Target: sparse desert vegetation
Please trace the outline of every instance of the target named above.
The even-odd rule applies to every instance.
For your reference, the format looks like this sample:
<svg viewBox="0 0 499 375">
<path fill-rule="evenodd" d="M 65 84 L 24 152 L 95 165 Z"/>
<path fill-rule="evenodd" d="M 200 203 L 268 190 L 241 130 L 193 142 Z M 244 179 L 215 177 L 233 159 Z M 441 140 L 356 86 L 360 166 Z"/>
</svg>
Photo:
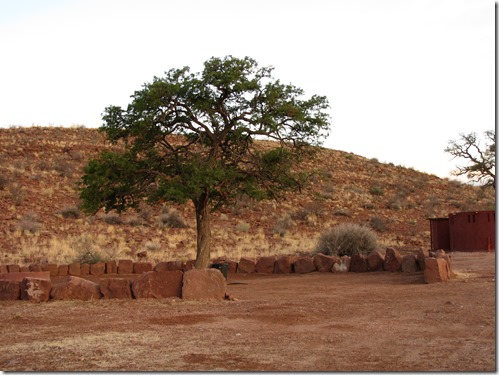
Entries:
<svg viewBox="0 0 499 375">
<path fill-rule="evenodd" d="M 195 259 L 196 237 L 194 211 L 191 205 L 145 206 L 123 214 L 98 212 L 95 216 L 85 216 L 79 211 L 78 184 L 87 161 L 106 149 L 117 147 L 109 144 L 98 130 L 81 127 L 61 128 L 55 126 L 0 129 L 0 219 L 2 234 L 0 238 L 1 263 L 27 264 L 46 261 L 60 263 L 73 261 L 86 254 L 80 241 L 91 244 L 93 255 L 105 259 L 135 258 L 137 253 L 146 250 L 150 261 Z M 408 250 L 429 246 L 429 217 L 446 216 L 449 212 L 486 209 L 493 209 L 495 205 L 494 191 L 468 185 L 419 172 L 413 169 L 384 163 L 341 151 L 322 149 L 314 160 L 304 163 L 301 167 L 313 173 L 307 188 L 300 193 L 288 193 L 283 201 L 255 201 L 242 196 L 235 206 L 225 208 L 214 214 L 212 222 L 212 257 L 225 256 L 236 259 L 242 256 L 254 256 L 303 253 L 312 253 L 321 232 L 342 222 L 367 225 L 376 231 L 381 247 L 392 246 Z M 259 147 L 272 147 L 272 142 L 261 141 Z"/>
</svg>

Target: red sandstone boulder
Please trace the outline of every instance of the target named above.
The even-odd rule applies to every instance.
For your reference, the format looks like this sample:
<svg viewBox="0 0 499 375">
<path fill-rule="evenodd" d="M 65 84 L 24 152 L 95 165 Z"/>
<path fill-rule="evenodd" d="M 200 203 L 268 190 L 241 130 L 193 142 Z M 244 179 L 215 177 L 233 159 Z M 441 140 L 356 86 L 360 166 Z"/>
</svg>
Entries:
<svg viewBox="0 0 499 375">
<path fill-rule="evenodd" d="M 243 257 L 242 257 L 239 262 L 238 264 L 237 273 L 253 273 L 255 272 L 256 264 L 255 260 L 249 258 Z"/>
<path fill-rule="evenodd" d="M 133 272 L 133 261 L 128 259 L 123 259 L 118 261 L 118 274 L 132 274 Z"/>
<path fill-rule="evenodd" d="M 401 270 L 402 258 L 402 256 L 396 249 L 392 248 L 388 248 L 386 249 L 385 260 L 383 266 L 385 270 L 385 271 L 396 272 Z"/>
<path fill-rule="evenodd" d="M 58 276 L 59 269 L 57 264 L 51 263 L 46 263 L 48 264 L 43 264 L 41 265 L 42 271 L 46 272 L 50 272 L 50 276 Z"/>
<path fill-rule="evenodd" d="M 69 271 L 69 266 L 67 265 L 59 265 L 58 268 L 58 276 L 67 276 Z"/>
<path fill-rule="evenodd" d="M 148 262 L 135 262 L 133 265 L 133 273 L 136 274 L 144 274 L 142 273 L 153 271 L 153 268 L 152 263 Z"/>
<path fill-rule="evenodd" d="M 39 264 L 31 264 L 29 267 L 31 272 L 41 272 L 42 270 L 41 265 Z"/>
<path fill-rule="evenodd" d="M 80 268 L 81 276 L 86 276 L 90 274 L 90 265 L 88 264 L 81 264 Z"/>
<path fill-rule="evenodd" d="M 313 258 L 309 256 L 302 256 L 293 262 L 293 269 L 295 273 L 301 274 L 308 273 L 316 271 L 316 268 L 313 261 Z"/>
<path fill-rule="evenodd" d="M 417 263 L 417 259 L 415 255 L 413 254 L 409 254 L 404 256 L 403 256 L 402 260 L 401 267 L 402 272 L 407 273 L 413 273 L 418 272 L 419 269 Z"/>
<path fill-rule="evenodd" d="M 275 256 L 268 256 L 264 257 L 260 257 L 257 261 L 255 265 L 255 272 L 260 273 L 266 273 L 268 274 L 273 273 L 275 264 L 276 258 Z"/>
<path fill-rule="evenodd" d="M 18 272 L 14 273 L 8 273 L 0 274 L 0 279 L 3 280 L 8 280 L 13 281 L 20 282 L 26 277 L 31 277 L 39 279 L 50 280 L 50 273 L 48 272 Z"/>
<path fill-rule="evenodd" d="M 183 272 L 179 270 L 169 271 L 155 272 L 153 271 L 144 273 L 135 280 L 132 284 L 132 291 L 135 298 L 156 298 L 158 299 L 176 297 L 181 297 Z M 223 277 L 219 271 L 215 270 L 217 272 Z"/>
<path fill-rule="evenodd" d="M 19 265 L 11 264 L 9 265 L 7 265 L 8 272 L 11 273 L 20 272 L 20 268 Z"/>
<path fill-rule="evenodd" d="M 443 253 L 444 254 L 440 253 L 440 255 L 437 251 L 436 258 L 439 259 L 443 259 L 447 261 L 449 272 L 449 278 L 452 278 L 453 276 L 452 266 L 451 261 L 451 256 L 447 254 Z"/>
<path fill-rule="evenodd" d="M 290 257 L 288 256 L 280 256 L 276 261 L 274 265 L 274 273 L 277 274 L 287 274 L 292 272 L 292 262 Z"/>
<path fill-rule="evenodd" d="M 424 271 L 425 267 L 425 258 L 428 257 L 429 257 L 429 251 L 425 249 L 421 248 L 418 252 L 416 257 L 419 270 Z"/>
<path fill-rule="evenodd" d="M 339 262 L 335 263 L 332 268 L 331 271 L 335 273 L 340 273 L 349 272 L 350 270 L 351 258 L 348 256 L 344 255 L 339 258 Z"/>
<path fill-rule="evenodd" d="M 29 277 L 25 277 L 20 285 L 21 295 L 21 299 L 37 303 L 41 302 L 45 302 L 49 300 L 52 285 L 50 281 L 48 280 L 41 279 Z"/>
<path fill-rule="evenodd" d="M 226 282 L 222 273 L 215 269 L 194 269 L 185 272 L 183 276 L 182 298 L 188 300 L 209 300 L 213 299 L 218 300 L 222 300 L 225 298 L 226 290 Z"/>
<path fill-rule="evenodd" d="M 339 262 L 339 259 L 336 257 L 330 256 L 320 253 L 319 253 L 314 256 L 313 260 L 314 264 L 315 267 L 318 272 L 330 272 L 332 268 L 335 263 Z"/>
<path fill-rule="evenodd" d="M 182 271 L 186 272 L 184 271 L 190 270 L 195 268 L 195 260 L 190 260 L 182 264 Z"/>
<path fill-rule="evenodd" d="M 81 268 L 80 263 L 73 263 L 68 265 L 68 274 L 74 276 L 80 276 L 81 274 Z"/>
<path fill-rule="evenodd" d="M 59 284 L 54 285 L 50 293 L 51 298 L 55 300 L 83 300 L 100 299 L 102 296 L 99 285 L 91 281 L 87 280 L 77 277 L 73 276 L 69 276 L 68 280 Z"/>
<path fill-rule="evenodd" d="M 30 272 L 29 266 L 20 266 L 19 268 L 19 272 Z"/>
<path fill-rule="evenodd" d="M 385 258 L 383 254 L 381 252 L 374 250 L 367 256 L 368 268 L 369 271 L 383 271 L 383 265 Z"/>
<path fill-rule="evenodd" d="M 108 274 L 116 274 L 117 272 L 117 265 L 115 261 L 107 261 L 109 262 L 105 262 L 105 273 Z"/>
<path fill-rule="evenodd" d="M 180 261 L 169 261 L 165 262 L 161 262 L 157 264 L 154 268 L 154 271 L 158 272 L 167 271 L 182 270 L 182 262 Z"/>
<path fill-rule="evenodd" d="M 90 264 L 90 275 L 99 276 L 104 274 L 105 272 L 105 263 L 103 262 L 97 262 L 99 263 Z"/>
<path fill-rule="evenodd" d="M 21 283 L 19 281 L 7 280 L 0 279 L 0 301 L 20 300 L 20 285 Z"/>
<path fill-rule="evenodd" d="M 426 283 L 433 283 L 447 281 L 450 277 L 450 269 L 446 260 L 442 258 L 433 258 L 427 257 L 425 261 L 424 279 Z"/>
<path fill-rule="evenodd" d="M 350 272 L 367 272 L 368 270 L 368 263 L 367 256 L 366 256 L 362 254 L 355 254 L 351 257 L 350 264 Z"/>
<path fill-rule="evenodd" d="M 231 260 L 227 260 L 225 261 L 229 266 L 229 274 L 233 274 L 237 272 L 238 264 L 236 261 Z"/>
<path fill-rule="evenodd" d="M 8 269 L 7 265 L 2 265 L 4 264 L 0 265 L 0 273 L 8 273 Z"/>
<path fill-rule="evenodd" d="M 131 285 L 130 281 L 126 279 L 114 278 L 109 278 L 100 280 L 100 290 L 102 294 L 104 299 L 131 299 L 132 297 Z"/>
</svg>

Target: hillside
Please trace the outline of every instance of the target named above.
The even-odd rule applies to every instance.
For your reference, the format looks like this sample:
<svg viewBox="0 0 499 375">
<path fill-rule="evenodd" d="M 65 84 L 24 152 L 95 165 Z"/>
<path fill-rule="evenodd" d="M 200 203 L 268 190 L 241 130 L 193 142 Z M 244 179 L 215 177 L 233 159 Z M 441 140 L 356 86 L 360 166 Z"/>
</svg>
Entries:
<svg viewBox="0 0 499 375">
<path fill-rule="evenodd" d="M 0 129 L 0 263 L 27 264 L 44 261 L 62 263 L 93 256 L 112 259 L 135 258 L 137 253 L 146 250 L 150 261 L 194 259 L 196 242 L 194 213 L 191 205 L 175 206 L 142 207 L 139 212 L 128 212 L 122 215 L 98 213 L 95 217 L 84 216 L 78 210 L 77 183 L 88 160 L 110 146 L 96 129 L 74 128 L 31 127 Z M 426 174 L 411 169 L 383 163 L 354 154 L 324 148 L 305 168 L 315 172 L 308 189 L 299 194 L 290 194 L 281 202 L 256 202 L 243 198 L 234 206 L 215 213 L 212 222 L 212 253 L 213 257 L 225 255 L 236 260 L 243 255 L 254 257 L 262 255 L 305 253 L 312 250 L 320 233 L 326 228 L 342 222 L 351 222 L 369 225 L 378 232 L 382 247 L 393 246 L 406 250 L 429 246 L 430 236 L 428 218 L 446 216 L 449 212 L 472 210 L 493 209 L 495 205 L 495 192 Z M 187 228 L 172 228 L 168 226 L 175 214 L 174 208 L 185 220 Z"/>
</svg>

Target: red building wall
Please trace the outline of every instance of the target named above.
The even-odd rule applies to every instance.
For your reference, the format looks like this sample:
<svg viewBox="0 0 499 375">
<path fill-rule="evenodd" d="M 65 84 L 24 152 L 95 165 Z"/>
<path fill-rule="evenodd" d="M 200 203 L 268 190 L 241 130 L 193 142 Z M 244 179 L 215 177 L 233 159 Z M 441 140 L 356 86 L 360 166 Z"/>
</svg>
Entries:
<svg viewBox="0 0 499 375">
<path fill-rule="evenodd" d="M 473 211 L 471 212 L 463 212 L 451 214 L 449 216 L 450 251 L 495 251 L 495 211 Z"/>
</svg>

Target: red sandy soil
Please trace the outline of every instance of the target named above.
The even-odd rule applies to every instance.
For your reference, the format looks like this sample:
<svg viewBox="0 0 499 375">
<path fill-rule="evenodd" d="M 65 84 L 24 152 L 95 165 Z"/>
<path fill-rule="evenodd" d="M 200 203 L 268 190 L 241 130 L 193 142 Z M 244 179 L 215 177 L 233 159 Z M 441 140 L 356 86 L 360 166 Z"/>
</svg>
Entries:
<svg viewBox="0 0 499 375">
<path fill-rule="evenodd" d="M 453 253 L 452 258 L 456 278 L 446 283 L 424 284 L 423 273 L 407 274 L 386 272 L 349 274 L 315 273 L 300 275 L 229 275 L 227 290 L 238 301 L 196 302 L 176 299 L 156 300 L 113 300 L 53 302 L 37 304 L 21 301 L 0 303 L 1 328 L 0 371 L 189 371 L 193 370 L 338 371 L 496 371 L 495 330 L 495 253 Z"/>
</svg>

